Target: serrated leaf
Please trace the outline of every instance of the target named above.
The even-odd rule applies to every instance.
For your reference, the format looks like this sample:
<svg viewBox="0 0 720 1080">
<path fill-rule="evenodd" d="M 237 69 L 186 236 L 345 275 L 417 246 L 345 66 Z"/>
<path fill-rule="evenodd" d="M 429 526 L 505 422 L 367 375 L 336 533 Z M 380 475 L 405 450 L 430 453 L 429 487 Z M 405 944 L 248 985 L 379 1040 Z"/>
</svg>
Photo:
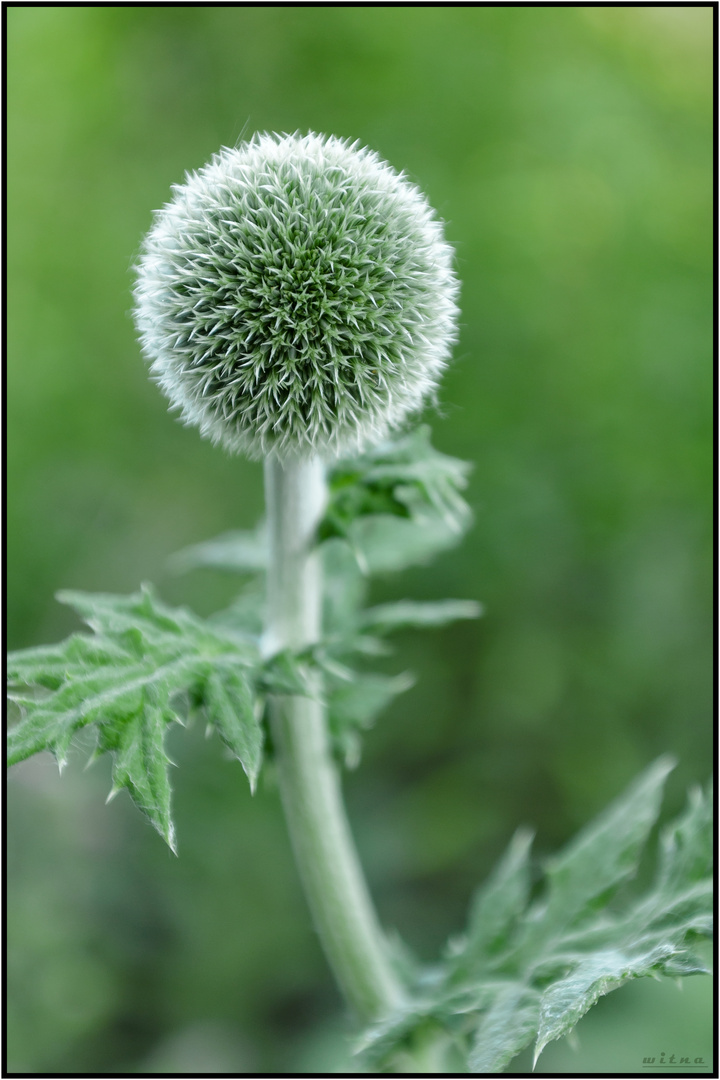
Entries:
<svg viewBox="0 0 720 1080">
<path fill-rule="evenodd" d="M 113 742 L 114 763 L 112 772 L 113 790 L 127 789 L 132 799 L 165 840 L 173 852 L 177 853 L 170 806 L 171 793 L 168 772 L 169 760 L 165 752 L 164 743 L 167 725 L 175 717 L 148 700 L 132 715 L 125 717 L 123 722 L 117 725 L 117 738 Z"/>
<path fill-rule="evenodd" d="M 215 728 L 223 741 L 240 762 L 248 777 L 252 791 L 254 791 L 262 759 L 263 736 L 254 688 L 241 672 L 227 667 L 218 667 L 207 679 L 204 685 L 204 702 L 208 720 Z"/>
<path fill-rule="evenodd" d="M 186 665 L 182 657 L 163 664 L 153 663 L 152 658 L 140 664 L 126 654 L 122 663 L 120 657 L 100 668 L 85 667 L 82 659 L 65 665 L 65 681 L 53 692 L 34 701 L 23 699 L 21 721 L 8 732 L 8 765 L 12 765 L 43 749 L 50 749 L 60 762 L 64 762 L 67 749 L 75 732 L 92 723 L 112 723 L 117 717 L 132 715 L 140 706 L 144 691 L 158 681 L 169 680 L 170 685 Z"/>
<path fill-rule="evenodd" d="M 597 904 L 605 904 L 619 884 L 635 873 L 647 837 L 658 816 L 665 779 L 674 766 L 672 758 L 664 757 L 658 760 L 637 779 L 626 792 L 546 865 L 548 891 L 542 918 L 538 923 L 538 933 L 545 936 L 559 928 L 566 928 L 590 913 Z"/>
<path fill-rule="evenodd" d="M 154 642 L 170 636 L 180 636 L 188 623 L 193 621 L 190 613 L 181 609 L 172 610 L 160 602 L 151 585 L 143 584 L 139 593 L 124 596 L 111 594 L 92 594 L 69 590 L 61 590 L 57 595 L 58 601 L 73 608 L 95 633 L 118 636 L 128 632 L 137 643 L 138 635 Z"/>
<path fill-rule="evenodd" d="M 549 1041 L 570 1034 L 577 1022 L 600 997 L 632 979 L 651 975 L 677 977 L 705 972 L 705 962 L 694 951 L 698 938 L 711 934 L 713 905 L 711 798 L 694 790 L 687 809 L 660 833 L 658 869 L 651 886 L 638 896 L 617 887 L 633 874 L 659 810 L 660 792 L 672 762 L 663 757 L 641 775 L 635 783 L 556 857 L 546 863 L 546 882 L 539 901 L 529 900 L 529 835 L 521 832 L 474 900 L 467 935 L 450 943 L 443 975 L 435 972 L 433 985 L 423 987 L 426 1012 L 465 1041 L 468 1064 L 472 1072 L 498 1072 L 535 1039 L 536 1058 Z"/>
<path fill-rule="evenodd" d="M 537 1030 L 539 1007 L 539 994 L 522 984 L 511 984 L 506 986 L 500 986 L 493 1005 L 485 1014 L 475 1033 L 473 1044 L 468 1057 L 468 1068 L 471 1073 L 490 1074 L 500 1072 L 521 1051 L 532 1042 Z"/>
<path fill-rule="evenodd" d="M 514 836 L 503 858 L 482 888 L 477 892 L 471 908 L 464 960 L 466 965 L 478 964 L 493 956 L 506 945 L 509 934 L 515 929 L 516 921 L 526 907 L 530 886 L 529 854 L 534 833 L 526 829 L 519 829 Z"/>
<path fill-rule="evenodd" d="M 45 646 L 27 649 L 9 654 L 7 658 L 6 675 L 9 685 L 37 686 L 55 690 L 64 682 L 68 663 L 81 662 L 85 664 L 91 661 L 95 667 L 114 662 L 125 650 L 110 641 L 98 642 L 80 634 L 73 634 L 64 644 L 62 655 L 58 655 L 58 646 Z"/>
<path fill-rule="evenodd" d="M 83 727 L 95 725 L 98 753 L 110 752 L 113 756 L 113 792 L 124 788 L 174 850 L 167 757 L 163 748 L 166 726 L 179 718 L 174 703 L 185 694 L 196 705 L 208 704 L 217 728 L 254 782 L 259 767 L 261 740 L 254 704 L 255 684 L 263 679 L 258 643 L 231 628 L 208 623 L 184 608 L 172 609 L 163 604 L 147 585 L 138 593 L 127 597 L 64 592 L 58 597 L 79 612 L 96 633 L 92 636 L 77 633 L 58 645 L 14 653 L 8 659 L 10 694 L 18 703 L 21 718 L 8 734 L 8 765 L 42 750 L 51 750 L 62 767 L 74 734 Z"/>
<path fill-rule="evenodd" d="M 329 472 L 329 497 L 324 516 L 317 529 L 320 544 L 339 539 L 348 546 L 356 563 L 365 574 L 391 571 L 428 562 L 436 553 L 455 546 L 471 524 L 471 513 L 461 493 L 467 485 L 470 464 L 436 451 L 430 443 L 430 429 L 426 425 L 409 434 L 380 445 L 358 458 L 337 463 Z M 171 564 L 176 572 L 205 568 L 244 574 L 266 569 L 268 556 L 266 527 L 263 521 L 253 530 L 236 530 L 182 550 L 172 557 Z"/>
<path fill-rule="evenodd" d="M 659 892 L 671 891 L 681 883 L 685 885 L 690 882 L 705 878 L 712 863 L 713 845 L 712 783 L 705 795 L 700 788 L 693 788 L 689 794 L 687 810 L 675 822 L 663 829 L 661 836 L 661 853 L 657 885 Z"/>
<path fill-rule="evenodd" d="M 667 943 L 657 945 L 647 952 L 630 955 L 619 949 L 600 950 L 580 960 L 570 975 L 555 982 L 544 992 L 540 1004 L 537 1040 L 534 1055 L 534 1066 L 547 1043 L 569 1033 L 580 1019 L 600 997 L 618 988 L 631 979 L 649 975 L 656 969 L 667 973 L 667 965 L 676 958 L 686 960 L 684 952 Z M 673 974 L 688 973 L 687 965 L 680 964 L 672 969 Z"/>
</svg>

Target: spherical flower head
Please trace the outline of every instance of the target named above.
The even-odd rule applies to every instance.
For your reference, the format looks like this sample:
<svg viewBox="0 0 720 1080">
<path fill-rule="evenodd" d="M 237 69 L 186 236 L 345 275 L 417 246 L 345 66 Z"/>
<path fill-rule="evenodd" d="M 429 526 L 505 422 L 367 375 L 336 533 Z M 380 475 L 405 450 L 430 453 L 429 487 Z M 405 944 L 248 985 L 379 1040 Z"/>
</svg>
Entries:
<svg viewBox="0 0 720 1080">
<path fill-rule="evenodd" d="M 253 458 L 344 454 L 381 440 L 432 395 L 456 337 L 458 284 L 452 268 L 452 249 L 444 240 L 442 227 L 422 193 L 371 151 L 337 138 L 310 135 L 260 135 L 234 149 L 223 148 L 208 164 L 175 187 L 173 198 L 157 215 L 143 246 L 135 292 L 137 325 L 153 376 L 186 423 L 198 426 L 202 435 Z"/>
</svg>

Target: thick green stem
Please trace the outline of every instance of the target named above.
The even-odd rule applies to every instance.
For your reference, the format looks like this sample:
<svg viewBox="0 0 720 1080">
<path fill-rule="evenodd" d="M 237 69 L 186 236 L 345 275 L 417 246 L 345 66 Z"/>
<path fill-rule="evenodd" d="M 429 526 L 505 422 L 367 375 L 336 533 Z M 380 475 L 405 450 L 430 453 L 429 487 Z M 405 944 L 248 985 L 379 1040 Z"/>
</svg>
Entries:
<svg viewBox="0 0 720 1080">
<path fill-rule="evenodd" d="M 293 847 L 312 915 L 330 965 L 347 1000 L 364 1021 L 372 1021 L 403 1002 L 403 990 L 387 958 L 383 937 L 365 882 L 344 811 L 338 774 L 329 750 L 325 711 L 318 677 L 317 694 L 311 697 L 274 697 L 270 704 L 272 732 L 276 746 L 281 793 Z M 280 462 L 269 458 L 266 465 L 266 496 L 271 550 L 268 583 L 267 648 L 273 652 L 283 648 L 301 649 L 319 639 L 321 625 L 321 567 L 315 547 L 315 532 L 325 504 L 326 490 L 323 465 L 319 459 Z"/>
</svg>

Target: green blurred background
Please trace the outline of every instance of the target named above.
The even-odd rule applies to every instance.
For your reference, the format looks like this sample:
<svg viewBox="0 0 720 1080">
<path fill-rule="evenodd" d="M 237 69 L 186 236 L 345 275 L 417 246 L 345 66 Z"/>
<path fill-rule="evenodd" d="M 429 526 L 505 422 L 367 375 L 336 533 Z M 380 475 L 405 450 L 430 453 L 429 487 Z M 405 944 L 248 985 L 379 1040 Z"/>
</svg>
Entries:
<svg viewBox="0 0 720 1080">
<path fill-rule="evenodd" d="M 346 781 L 349 810 L 382 919 L 428 961 L 463 924 L 468 899 L 519 823 L 535 825 L 540 857 L 563 842 L 655 756 L 669 750 L 681 762 L 669 785 L 667 813 L 680 809 L 687 784 L 705 780 L 711 763 L 711 307 L 711 7 L 169 7 L 8 7 L 8 599 L 10 648 L 57 640 L 77 625 L 52 597 L 60 587 L 125 592 L 153 579 L 165 599 L 208 613 L 231 599 L 236 582 L 217 573 L 175 577 L 166 568 L 170 553 L 232 527 L 250 527 L 262 512 L 261 468 L 214 449 L 174 421 L 145 372 L 129 315 L 133 264 L 143 234 L 174 183 L 244 132 L 314 130 L 361 140 L 419 183 L 446 222 L 463 285 L 461 339 L 432 423 L 438 448 L 476 463 L 469 492 L 477 524 L 463 547 L 432 566 L 375 583 L 374 599 L 470 597 L 487 605 L 481 623 L 402 637 L 392 670 L 412 669 L 421 677 L 367 736 L 363 766 Z M 124 795 L 105 808 L 110 768 L 103 761 L 84 774 L 79 751 L 61 781 L 49 755 L 25 763 L 9 776 L 9 1068 L 16 1071 L 315 1072 L 347 1069 L 349 1025 L 310 926 L 271 782 L 251 800 L 241 771 L 196 729 L 170 735 L 180 859 L 173 858 Z M 711 1055 L 710 979 L 697 978 L 683 990 L 647 979 L 605 999 L 579 1026 L 580 1049 L 556 1043 L 542 1055 L 539 1072 L 637 1071 L 648 1054 Z"/>
</svg>

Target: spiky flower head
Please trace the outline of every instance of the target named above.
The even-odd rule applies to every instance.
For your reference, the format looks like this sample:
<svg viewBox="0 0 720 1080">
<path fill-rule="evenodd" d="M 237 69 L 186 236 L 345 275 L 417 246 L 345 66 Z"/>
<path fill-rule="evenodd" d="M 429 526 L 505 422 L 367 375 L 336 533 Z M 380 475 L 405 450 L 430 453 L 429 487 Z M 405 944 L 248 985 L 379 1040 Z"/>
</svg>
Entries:
<svg viewBox="0 0 720 1080">
<path fill-rule="evenodd" d="M 312 134 L 260 135 L 234 149 L 223 148 L 209 163 L 174 188 L 173 198 L 157 215 L 143 246 L 135 292 L 136 321 L 153 376 L 186 423 L 198 426 L 202 435 L 252 457 L 347 453 L 382 439 L 433 392 L 456 336 L 458 284 L 452 268 L 452 250 L 443 237 L 442 226 L 419 190 L 371 151 L 340 139 Z"/>
</svg>

